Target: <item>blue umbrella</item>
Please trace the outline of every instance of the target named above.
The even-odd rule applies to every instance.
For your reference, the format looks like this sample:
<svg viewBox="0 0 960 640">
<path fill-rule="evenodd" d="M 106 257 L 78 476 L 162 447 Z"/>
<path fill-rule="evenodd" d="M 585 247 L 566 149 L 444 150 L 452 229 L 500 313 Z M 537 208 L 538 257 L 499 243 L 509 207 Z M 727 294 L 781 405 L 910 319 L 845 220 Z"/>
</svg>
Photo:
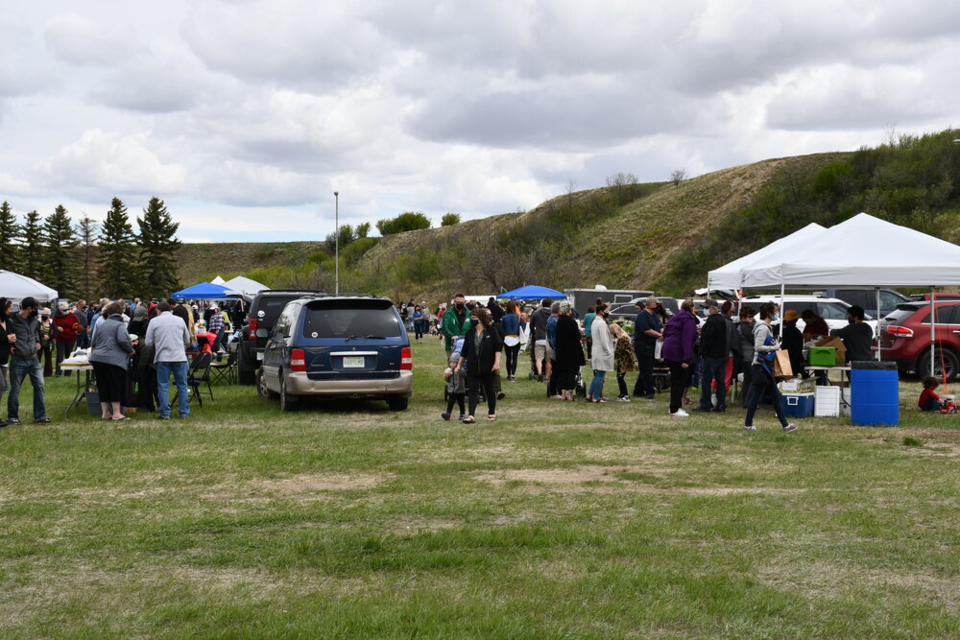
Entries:
<svg viewBox="0 0 960 640">
<path fill-rule="evenodd" d="M 529 285 L 495 296 L 499 299 L 527 300 L 540 299 L 548 297 L 554 299 L 567 299 L 566 294 L 549 288 L 535 285 Z"/>
</svg>

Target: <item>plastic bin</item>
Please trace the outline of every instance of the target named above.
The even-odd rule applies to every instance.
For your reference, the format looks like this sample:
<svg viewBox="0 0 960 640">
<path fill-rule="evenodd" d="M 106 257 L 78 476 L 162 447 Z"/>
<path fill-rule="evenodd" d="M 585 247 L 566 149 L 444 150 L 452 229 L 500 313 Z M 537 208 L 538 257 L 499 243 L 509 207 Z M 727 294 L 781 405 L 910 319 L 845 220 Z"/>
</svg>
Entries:
<svg viewBox="0 0 960 640">
<path fill-rule="evenodd" d="M 785 415 L 791 417 L 799 418 L 810 417 L 814 415 L 815 394 L 811 393 L 786 393 L 781 396 Z"/>
<path fill-rule="evenodd" d="M 836 349 L 833 347 L 811 347 L 808 351 L 808 358 L 810 366 L 836 366 Z"/>
<path fill-rule="evenodd" d="M 854 425 L 865 426 L 872 425 L 895 426 L 899 423 L 899 377 L 896 362 L 862 361 L 851 362 L 851 420 Z"/>
<path fill-rule="evenodd" d="M 815 406 L 814 415 L 817 417 L 836 417 L 840 415 L 840 388 L 835 386 L 817 386 L 815 393 Z"/>
</svg>

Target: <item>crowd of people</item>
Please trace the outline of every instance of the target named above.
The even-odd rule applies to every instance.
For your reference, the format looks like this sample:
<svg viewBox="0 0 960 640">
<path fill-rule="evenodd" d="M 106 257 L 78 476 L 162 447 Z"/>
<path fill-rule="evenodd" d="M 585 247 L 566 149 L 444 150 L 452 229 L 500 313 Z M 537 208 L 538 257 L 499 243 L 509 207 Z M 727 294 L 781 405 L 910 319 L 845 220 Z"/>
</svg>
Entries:
<svg viewBox="0 0 960 640">
<path fill-rule="evenodd" d="M 28 377 L 33 390 L 33 422 L 39 423 L 51 422 L 46 406 L 44 378 L 70 376 L 72 370 L 64 363 L 78 354 L 93 367 L 103 419 L 125 420 L 121 406 L 135 407 L 158 412 L 158 418 L 167 419 L 171 414 L 169 403 L 170 376 L 174 378 L 179 402 L 178 413 L 182 419 L 189 415 L 187 376 L 188 352 L 223 349 L 244 323 L 243 305 L 232 301 L 222 308 L 217 302 L 192 304 L 176 300 L 150 300 L 114 301 L 104 298 L 92 306 L 82 299 L 71 305 L 63 301 L 55 306 L 55 311 L 40 305 L 33 297 L 25 297 L 16 312 L 12 300 L 0 297 L 0 328 L 5 339 L 0 340 L 0 399 L 7 394 L 7 417 L 0 422 L 0 427 L 21 423 L 19 402 L 23 383 Z"/>
</svg>

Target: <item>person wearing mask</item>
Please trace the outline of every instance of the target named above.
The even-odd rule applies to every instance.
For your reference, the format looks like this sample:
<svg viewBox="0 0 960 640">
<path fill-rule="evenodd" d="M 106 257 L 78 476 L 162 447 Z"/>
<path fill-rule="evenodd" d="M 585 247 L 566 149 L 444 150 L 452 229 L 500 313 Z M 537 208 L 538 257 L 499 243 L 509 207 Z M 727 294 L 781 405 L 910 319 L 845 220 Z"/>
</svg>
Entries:
<svg viewBox="0 0 960 640">
<path fill-rule="evenodd" d="M 708 306 L 708 317 L 702 328 L 700 343 L 700 354 L 702 358 L 703 365 L 700 383 L 701 395 L 698 410 L 702 412 L 725 412 L 725 370 L 728 357 L 727 329 L 726 322 L 715 303 Z M 712 401 L 712 394 L 714 382 L 717 400 L 715 406 Z"/>
<path fill-rule="evenodd" d="M 501 321 L 501 325 L 504 336 L 504 349 L 506 357 L 506 369 L 508 381 L 516 382 L 516 372 L 518 364 L 518 358 L 521 346 L 520 343 L 520 321 L 519 308 L 516 301 L 512 300 L 507 302 L 506 311 Z"/>
<path fill-rule="evenodd" d="M 797 322 L 801 317 L 794 309 L 788 309 L 785 313 L 783 318 L 782 341 L 782 346 L 788 353 L 791 365 L 791 369 L 794 377 L 801 377 L 806 378 L 807 374 L 805 370 L 803 354 L 803 337 L 800 331 L 797 327 Z"/>
<path fill-rule="evenodd" d="M 569 301 L 563 300 L 559 304 L 555 333 L 555 374 L 558 380 L 558 386 L 562 400 L 574 401 L 576 392 L 576 374 L 586 363 L 580 337 L 580 329 L 572 315 L 573 307 Z"/>
<path fill-rule="evenodd" d="M 7 389 L 7 374 L 8 364 L 12 346 L 16 339 L 16 335 L 8 330 L 7 324 L 9 315 L 13 313 L 13 305 L 11 301 L 4 297 L 0 298 L 0 402 Z M 5 420 L 0 420 L 0 428 L 8 426 L 9 423 Z"/>
<path fill-rule="evenodd" d="M 488 421 L 495 421 L 497 393 L 495 387 L 495 378 L 499 376 L 501 363 L 502 341 L 498 330 L 493 328 L 491 315 L 487 309 L 477 308 L 471 312 L 471 321 L 464 340 L 460 359 L 455 370 L 459 370 L 467 362 L 468 416 L 462 421 L 466 424 L 476 423 L 474 416 L 477 406 L 480 388 L 483 387 L 484 393 L 488 406 Z"/>
<path fill-rule="evenodd" d="M 448 362 L 452 353 L 452 346 L 455 339 L 466 334 L 470 328 L 469 313 L 466 308 L 465 297 L 462 293 L 458 293 L 454 298 L 453 303 L 453 307 L 445 312 L 442 317 L 441 324 L 441 332 L 445 341 L 445 349 Z"/>
<path fill-rule="evenodd" d="M 73 373 L 68 370 L 64 373 L 60 366 L 63 360 L 70 357 L 80 326 L 75 313 L 70 310 L 67 303 L 61 302 L 58 306 L 58 312 L 53 316 L 53 321 L 57 328 L 57 333 L 55 338 L 56 346 L 56 360 L 55 377 L 65 375 L 69 376 Z"/>
<path fill-rule="evenodd" d="M 686 299 L 681 305 L 680 309 L 663 327 L 663 343 L 660 356 L 667 362 L 671 376 L 671 382 L 669 415 L 676 417 L 688 417 L 689 415 L 682 407 L 684 393 L 690 378 L 691 362 L 695 355 L 698 321 L 693 312 L 695 307 L 692 299 Z"/>
<path fill-rule="evenodd" d="M 134 351 L 128 330 L 122 316 L 124 309 L 124 302 L 111 302 L 105 309 L 105 318 L 100 324 L 91 347 L 89 359 L 96 375 L 98 391 L 102 413 L 102 419 L 110 419 L 115 421 L 128 419 L 121 411 L 121 404 L 125 397 L 129 361 Z"/>
<path fill-rule="evenodd" d="M 656 297 L 650 296 L 645 301 L 634 322 L 634 339 L 633 343 L 639 370 L 639 375 L 633 391 L 634 397 L 643 397 L 649 399 L 655 399 L 655 389 L 653 375 L 655 364 L 655 352 L 657 341 L 662 339 L 663 324 L 657 312 L 659 301 Z"/>
<path fill-rule="evenodd" d="M 188 329 L 182 319 L 172 314 L 169 302 L 162 302 L 157 305 L 158 316 L 149 321 L 144 343 L 154 348 L 154 362 L 157 370 L 158 408 L 158 419 L 166 420 L 170 418 L 169 388 L 171 372 L 173 374 L 177 388 L 180 418 L 187 418 L 189 414 L 189 390 L 187 384 L 188 367 L 186 349 L 191 343 Z"/>
<path fill-rule="evenodd" d="M 45 378 L 53 376 L 53 364 L 56 358 L 55 349 L 55 339 L 57 332 L 57 326 L 52 322 L 51 315 L 51 310 L 48 308 L 43 308 L 40 313 L 40 319 L 39 328 L 41 339 L 41 351 L 39 356 L 42 360 L 43 374 Z"/>
<path fill-rule="evenodd" d="M 862 307 L 855 305 L 848 308 L 848 326 L 831 331 L 829 335 L 840 337 L 846 349 L 846 359 L 847 363 L 858 361 L 868 361 L 872 359 L 871 347 L 874 337 L 872 328 L 864 322 L 864 311 Z"/>
<path fill-rule="evenodd" d="M 819 338 L 829 336 L 829 328 L 825 320 L 816 314 L 813 310 L 808 308 L 803 310 L 800 317 L 804 321 L 805 325 L 803 335 L 812 338 Z"/>
<path fill-rule="evenodd" d="M 780 393 L 773 374 L 774 365 L 773 361 L 774 353 L 780 348 L 770 324 L 779 320 L 779 306 L 769 301 L 760 306 L 760 321 L 756 323 L 753 330 L 754 340 L 754 356 L 752 364 L 752 377 L 751 394 L 744 423 L 743 432 L 757 432 L 753 422 L 756 409 L 767 390 L 772 394 L 774 410 L 784 432 L 792 432 L 798 428 L 796 424 L 788 422 L 784 414 Z"/>
<path fill-rule="evenodd" d="M 500 323 L 505 312 L 495 297 L 491 296 L 488 301 L 487 307 L 491 314 L 493 324 Z"/>
<path fill-rule="evenodd" d="M 755 309 L 745 304 L 740 311 L 740 320 L 736 327 L 736 332 L 740 347 L 739 353 L 740 359 L 740 369 L 743 374 L 743 380 L 740 397 L 742 407 L 747 408 L 752 380 L 752 364 L 754 353 L 753 345 L 754 341 L 753 330 L 754 325 Z"/>
<path fill-rule="evenodd" d="M 29 375 L 33 389 L 33 419 L 35 423 L 47 423 L 51 421 L 46 412 L 45 401 L 45 388 L 38 354 L 41 348 L 38 315 L 39 306 L 34 297 L 26 297 L 21 302 L 21 307 L 18 312 L 10 315 L 7 320 L 7 333 L 15 335 L 8 367 L 10 378 L 8 401 L 8 424 L 20 424 L 19 413 L 19 397 L 23 380 Z"/>
<path fill-rule="evenodd" d="M 594 374 L 587 396 L 587 401 L 595 403 L 605 403 L 607 399 L 603 398 L 603 387 L 606 373 L 614 370 L 614 345 L 610 329 L 606 319 L 609 314 L 609 307 L 606 303 L 602 302 L 596 306 L 596 315 L 591 328 L 594 343 L 591 364 Z"/>
</svg>

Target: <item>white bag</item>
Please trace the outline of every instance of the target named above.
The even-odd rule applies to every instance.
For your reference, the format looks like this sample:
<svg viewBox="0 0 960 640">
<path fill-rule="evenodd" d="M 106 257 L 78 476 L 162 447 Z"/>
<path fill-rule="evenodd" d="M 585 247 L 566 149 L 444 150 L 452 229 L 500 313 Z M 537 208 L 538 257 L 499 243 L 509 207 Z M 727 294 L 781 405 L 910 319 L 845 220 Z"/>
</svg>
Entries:
<svg viewBox="0 0 960 640">
<path fill-rule="evenodd" d="M 663 344 L 663 340 L 658 339 L 655 345 L 655 350 L 654 354 L 656 360 L 661 358 L 661 353 Z"/>
<path fill-rule="evenodd" d="M 506 336 L 504 339 L 505 346 L 510 347 L 517 346 L 520 342 L 520 336 Z"/>
</svg>

